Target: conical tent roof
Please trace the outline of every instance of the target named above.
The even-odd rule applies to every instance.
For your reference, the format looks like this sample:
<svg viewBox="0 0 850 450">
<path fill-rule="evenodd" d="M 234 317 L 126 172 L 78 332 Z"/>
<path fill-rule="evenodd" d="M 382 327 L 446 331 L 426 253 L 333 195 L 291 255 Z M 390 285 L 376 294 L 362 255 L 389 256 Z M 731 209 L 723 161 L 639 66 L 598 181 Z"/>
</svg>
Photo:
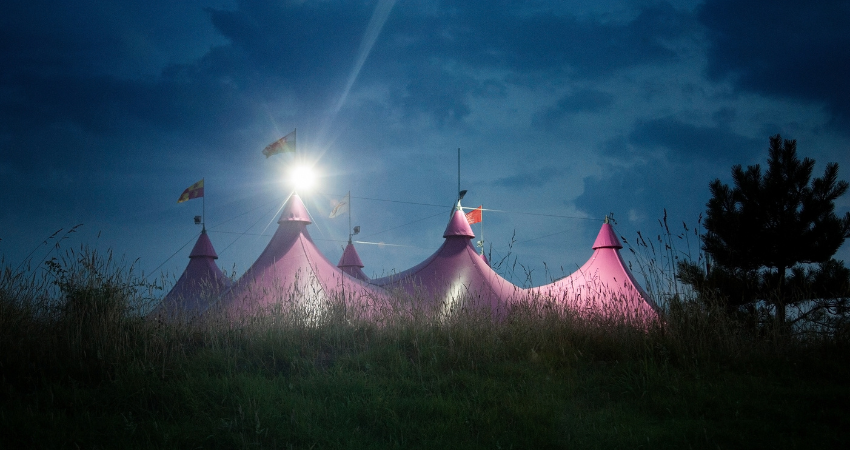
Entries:
<svg viewBox="0 0 850 450">
<path fill-rule="evenodd" d="M 216 299 L 231 284 L 229 279 L 224 275 L 215 262 L 218 257 L 204 228 L 189 255 L 190 261 L 178 281 L 161 302 L 149 315 L 166 319 L 188 318 L 195 317 L 205 311 L 209 306 L 212 300 Z"/>
<path fill-rule="evenodd" d="M 387 277 L 371 280 L 372 283 L 390 289 L 400 289 L 415 299 L 421 299 L 441 308 L 444 313 L 449 313 L 465 305 L 474 305 L 489 308 L 494 314 L 502 315 L 515 297 L 520 293 L 520 289 L 498 275 L 477 252 L 470 242 L 474 235 L 463 212 L 458 208 L 453 214 L 444 233 L 445 241 L 437 251 L 423 262 L 405 271 Z"/>
<path fill-rule="evenodd" d="M 658 308 L 635 279 L 619 253 L 622 246 L 610 224 L 606 222 L 602 226 L 593 246 L 594 253 L 586 263 L 574 273 L 550 284 L 530 289 L 531 294 L 546 297 L 563 303 L 582 314 L 597 314 L 606 317 L 613 317 L 617 316 L 640 320 L 650 320 L 656 318 Z"/>
<path fill-rule="evenodd" d="M 364 266 L 352 242 L 351 243 L 350 239 L 337 265 L 343 272 L 357 279 L 368 282 L 370 278 L 361 270 Z"/>
<path fill-rule="evenodd" d="M 254 263 L 226 294 L 221 303 L 222 308 L 229 313 L 238 315 L 256 312 L 280 304 L 306 307 L 313 313 L 320 314 L 329 301 L 345 300 L 347 307 L 367 308 L 370 302 L 385 298 L 385 294 L 382 290 L 346 274 L 336 267 L 318 250 L 305 226 L 312 222 L 306 208 L 298 194 L 293 194 L 288 199 L 278 222 L 278 228 L 267 246 Z"/>
</svg>

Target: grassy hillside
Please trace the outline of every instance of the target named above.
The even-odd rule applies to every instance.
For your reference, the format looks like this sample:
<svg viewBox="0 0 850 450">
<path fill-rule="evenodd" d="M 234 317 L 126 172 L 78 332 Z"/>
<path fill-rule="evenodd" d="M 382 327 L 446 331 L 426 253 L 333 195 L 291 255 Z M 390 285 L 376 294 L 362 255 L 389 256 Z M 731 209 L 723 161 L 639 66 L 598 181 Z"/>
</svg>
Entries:
<svg viewBox="0 0 850 450">
<path fill-rule="evenodd" d="M 850 344 L 832 335 L 784 337 L 749 329 L 706 307 L 687 302 L 674 302 L 662 325 L 644 329 L 600 318 L 579 318 L 555 307 L 518 306 L 508 320 L 496 323 L 480 314 L 464 313 L 438 321 L 426 314 L 387 313 L 380 325 L 336 312 L 310 319 L 284 312 L 242 323 L 214 320 L 187 325 L 171 325 L 139 318 L 145 300 L 155 297 L 129 268 L 87 251 L 50 264 L 40 277 L 5 270 L 0 279 L 0 447 L 83 448 L 771 448 L 843 448 L 850 437 Z"/>
</svg>

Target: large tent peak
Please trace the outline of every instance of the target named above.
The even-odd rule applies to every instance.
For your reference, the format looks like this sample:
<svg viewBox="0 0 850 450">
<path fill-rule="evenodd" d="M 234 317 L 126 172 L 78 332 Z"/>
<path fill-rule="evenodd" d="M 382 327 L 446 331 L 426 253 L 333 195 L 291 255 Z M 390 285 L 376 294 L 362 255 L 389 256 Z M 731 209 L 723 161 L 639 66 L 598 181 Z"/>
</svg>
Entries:
<svg viewBox="0 0 850 450">
<path fill-rule="evenodd" d="M 474 238 L 475 236 L 471 228 L 465 215 L 461 209 L 456 209 L 444 232 L 443 238 L 458 236 L 461 236 L 469 238 Z"/>
<path fill-rule="evenodd" d="M 596 239 L 592 247 L 595 250 L 601 248 L 612 248 L 621 249 L 623 247 L 613 230 L 611 224 L 606 221 L 602 226 Z"/>
<path fill-rule="evenodd" d="M 204 257 L 208 257 L 214 259 L 219 259 L 208 236 L 205 229 L 201 233 L 189 256 L 191 258 Z"/>
<path fill-rule="evenodd" d="M 298 194 L 293 193 L 286 202 L 284 206 L 278 223 L 289 222 L 301 222 L 307 224 L 313 223 L 306 208 L 306 207 Z"/>
</svg>

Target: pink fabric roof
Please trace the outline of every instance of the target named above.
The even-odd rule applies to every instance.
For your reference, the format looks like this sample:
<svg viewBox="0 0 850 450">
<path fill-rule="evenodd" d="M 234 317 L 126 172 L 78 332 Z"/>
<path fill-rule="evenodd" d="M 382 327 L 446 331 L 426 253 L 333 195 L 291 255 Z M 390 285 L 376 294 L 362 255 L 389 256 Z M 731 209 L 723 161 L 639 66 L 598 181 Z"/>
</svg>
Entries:
<svg viewBox="0 0 850 450">
<path fill-rule="evenodd" d="M 212 301 L 216 299 L 231 284 L 229 279 L 224 275 L 215 262 L 218 257 L 205 230 L 200 235 L 189 256 L 190 262 L 175 285 L 163 299 L 161 303 L 148 315 L 168 319 L 186 319 L 194 317 L 204 312 Z"/>
<path fill-rule="evenodd" d="M 367 308 L 371 302 L 385 298 L 385 292 L 369 284 L 345 274 L 322 255 L 313 242 L 306 228 L 311 221 L 303 202 L 297 194 L 293 194 L 287 201 L 278 222 L 279 226 L 268 245 L 254 263 L 224 296 L 221 306 L 229 313 L 238 315 L 257 311 L 282 302 L 290 305 L 293 301 L 321 305 L 323 300 L 336 300 L 340 294 L 345 296 L 347 306 Z"/>
<path fill-rule="evenodd" d="M 353 277 L 363 281 L 369 281 L 369 277 L 361 270 L 364 266 L 353 244 L 349 241 L 337 265 L 342 271 Z"/>
<path fill-rule="evenodd" d="M 470 241 L 474 235 L 462 211 L 456 209 L 444 233 L 445 241 L 437 251 L 423 262 L 405 271 L 386 277 L 372 280 L 372 283 L 390 289 L 400 289 L 417 299 L 421 298 L 448 313 L 461 306 L 460 302 L 465 299 L 481 306 L 488 307 L 494 314 L 501 316 L 515 297 L 521 294 L 521 290 L 498 275 L 476 251 Z"/>
<path fill-rule="evenodd" d="M 530 293 L 566 303 L 568 307 L 582 314 L 598 314 L 604 317 L 624 317 L 640 320 L 650 320 L 657 317 L 657 307 L 635 279 L 624 262 L 619 252 L 622 247 L 610 224 L 604 223 L 593 245 L 594 252 L 590 259 L 574 273 L 553 283 L 535 288 L 529 289 Z"/>
</svg>

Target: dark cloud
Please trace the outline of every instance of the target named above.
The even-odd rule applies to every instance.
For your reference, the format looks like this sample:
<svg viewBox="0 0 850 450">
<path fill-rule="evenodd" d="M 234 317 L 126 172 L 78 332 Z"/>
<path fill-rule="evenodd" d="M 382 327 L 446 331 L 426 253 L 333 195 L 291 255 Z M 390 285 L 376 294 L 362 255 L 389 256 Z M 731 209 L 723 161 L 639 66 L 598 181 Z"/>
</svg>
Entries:
<svg viewBox="0 0 850 450">
<path fill-rule="evenodd" d="M 676 55 L 664 41 L 681 36 L 687 31 L 689 16 L 664 2 L 644 9 L 632 20 L 621 22 L 605 22 L 589 19 L 582 19 L 556 10 L 557 5 L 531 11 L 523 4 L 503 2 L 469 1 L 424 17 L 419 10 L 399 4 L 396 8 L 401 8 L 388 23 L 387 33 L 393 37 L 394 50 L 386 55 L 396 57 L 405 52 L 412 56 L 438 55 L 442 59 L 458 61 L 477 67 L 501 67 L 523 72 L 543 71 L 568 72 L 581 77 L 609 74 L 616 69 L 646 63 L 672 60 Z"/>
<path fill-rule="evenodd" d="M 711 126 L 698 126 L 686 123 L 674 117 L 639 121 L 628 137 L 629 143 L 634 146 L 650 149 L 660 148 L 666 150 L 667 156 L 677 161 L 684 161 L 717 160 L 725 162 L 732 161 L 741 155 L 749 154 L 756 150 L 761 148 L 761 141 L 742 136 L 728 129 L 725 125 Z"/>
<path fill-rule="evenodd" d="M 539 76 L 553 76 L 589 79 L 600 76 L 608 76 L 621 69 L 643 64 L 675 61 L 677 55 L 667 43 L 687 33 L 690 19 L 687 13 L 678 11 L 665 2 L 646 8 L 633 19 L 619 22 L 584 19 L 555 10 L 557 5 L 531 10 L 525 5 L 512 2 L 496 2 L 472 1 L 425 13 L 416 4 L 403 2 L 397 3 L 370 58 L 369 69 L 365 74 L 365 83 L 380 83 L 398 91 L 397 98 L 417 98 L 417 107 L 444 114 L 441 123 L 465 116 L 464 107 L 472 97 L 494 92 L 458 74 L 466 72 L 503 72 L 505 83 L 522 84 L 540 83 Z M 576 103 L 590 101 L 605 102 L 604 98 L 582 98 L 581 92 L 572 102 L 566 98 L 564 108 L 576 107 Z M 430 97 L 435 105 L 428 105 Z"/>
<path fill-rule="evenodd" d="M 708 184 L 712 179 L 724 176 L 723 171 L 728 169 L 717 164 L 708 163 L 696 164 L 680 164 L 658 159 L 652 159 L 646 162 L 627 167 L 623 166 L 607 166 L 602 175 L 584 178 L 584 192 L 575 201 L 576 207 L 593 217 L 601 217 L 612 212 L 617 221 L 630 222 L 639 229 L 646 231 L 654 230 L 656 219 L 661 218 L 665 209 L 678 220 L 684 220 L 691 226 L 695 225 L 698 217 L 704 210 L 710 195 Z"/>
<path fill-rule="evenodd" d="M 532 124 L 536 126 L 541 126 L 545 128 L 553 128 L 563 117 L 573 114 L 585 112 L 588 113 L 595 113 L 605 110 L 613 104 L 614 98 L 611 94 L 597 90 L 591 89 L 585 89 L 565 95 L 553 106 L 545 109 L 535 114 L 532 120 Z"/>
<path fill-rule="evenodd" d="M 562 175 L 563 171 L 552 167 L 545 167 L 533 172 L 524 173 L 513 176 L 496 179 L 492 184 L 496 186 L 512 188 L 530 188 L 542 186 L 559 176 Z"/>
<path fill-rule="evenodd" d="M 795 0 L 709 0 L 699 10 L 698 19 L 707 27 L 710 40 L 708 74 L 713 81 L 729 77 L 741 90 L 825 103 L 831 112 L 845 121 L 850 120 L 850 18 L 850 4 L 845 0 L 828 0 L 813 2 L 802 2 Z"/>
</svg>

